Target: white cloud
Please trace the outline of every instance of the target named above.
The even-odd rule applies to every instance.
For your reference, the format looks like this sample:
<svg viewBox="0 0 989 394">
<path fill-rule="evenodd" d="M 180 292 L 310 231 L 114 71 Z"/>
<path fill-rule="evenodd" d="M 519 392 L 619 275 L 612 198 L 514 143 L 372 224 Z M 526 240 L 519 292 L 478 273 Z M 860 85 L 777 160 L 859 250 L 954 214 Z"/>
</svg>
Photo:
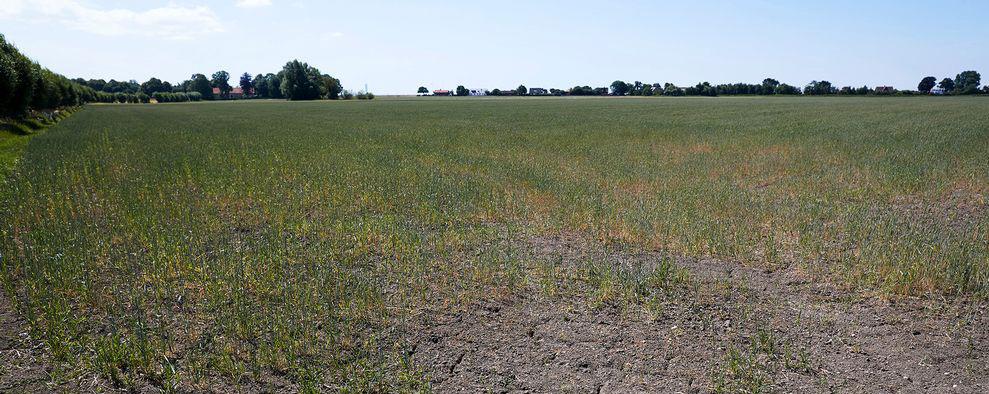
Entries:
<svg viewBox="0 0 989 394">
<path fill-rule="evenodd" d="M 55 22 L 76 30 L 107 36 L 136 35 L 177 39 L 188 39 L 210 33 L 223 31 L 223 27 L 214 13 L 206 6 L 188 7 L 172 5 L 140 11 L 125 9 L 100 9 L 89 6 L 78 0 L 0 0 L 0 18 L 16 18 L 47 23 Z"/>
<path fill-rule="evenodd" d="M 22 12 L 24 7 L 24 1 L 20 0 L 0 0 L 0 18 L 4 18 L 11 17 L 15 16 Z"/>
<path fill-rule="evenodd" d="M 271 5 L 271 0 L 237 0 L 235 6 L 245 8 L 251 8 L 262 7 Z"/>
<path fill-rule="evenodd" d="M 322 41 L 329 41 L 339 39 L 343 37 L 345 33 L 339 32 L 324 32 L 319 35 L 319 39 Z"/>
</svg>

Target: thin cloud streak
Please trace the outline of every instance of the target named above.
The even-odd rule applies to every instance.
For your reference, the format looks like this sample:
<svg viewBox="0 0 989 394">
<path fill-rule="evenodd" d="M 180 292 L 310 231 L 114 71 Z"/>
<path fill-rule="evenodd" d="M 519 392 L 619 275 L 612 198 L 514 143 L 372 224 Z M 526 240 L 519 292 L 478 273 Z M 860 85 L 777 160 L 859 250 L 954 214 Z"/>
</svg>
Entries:
<svg viewBox="0 0 989 394">
<path fill-rule="evenodd" d="M 120 8 L 112 9 L 100 9 L 88 6 L 77 0 L 51 0 L 47 1 L 27 0 L 5 0 L 0 2 L 0 19 L 19 19 L 42 23 L 58 23 L 71 29 L 106 36 L 117 36 L 134 35 L 172 39 L 190 39 L 213 33 L 225 31 L 216 15 L 210 8 L 205 6 L 189 7 L 170 5 L 140 11 Z"/>
</svg>

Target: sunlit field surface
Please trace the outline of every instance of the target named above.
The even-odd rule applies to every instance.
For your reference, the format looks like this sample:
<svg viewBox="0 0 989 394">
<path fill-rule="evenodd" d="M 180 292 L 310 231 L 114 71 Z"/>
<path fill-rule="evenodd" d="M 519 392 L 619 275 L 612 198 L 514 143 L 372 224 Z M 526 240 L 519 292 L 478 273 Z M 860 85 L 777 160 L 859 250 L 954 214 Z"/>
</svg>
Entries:
<svg viewBox="0 0 989 394">
<path fill-rule="evenodd" d="M 568 281 L 591 282 L 592 300 L 635 300 L 662 297 L 678 276 L 663 270 L 656 280 L 629 279 L 627 274 L 563 268 L 529 258 L 526 240 L 549 234 L 578 234 L 602 245 L 718 259 L 727 263 L 767 268 L 796 267 L 818 280 L 871 297 L 930 295 L 983 297 L 989 293 L 989 100 L 981 98 L 687 98 L 405 99 L 335 102 L 235 102 L 144 105 L 91 105 L 31 141 L 0 195 L 1 282 L 58 368 L 53 380 L 71 380 L 94 373 L 121 387 L 151 386 L 167 390 L 194 390 L 282 381 L 301 390 L 428 390 L 427 373 L 411 361 L 401 343 L 403 322 L 419 314 Z"/>
</svg>

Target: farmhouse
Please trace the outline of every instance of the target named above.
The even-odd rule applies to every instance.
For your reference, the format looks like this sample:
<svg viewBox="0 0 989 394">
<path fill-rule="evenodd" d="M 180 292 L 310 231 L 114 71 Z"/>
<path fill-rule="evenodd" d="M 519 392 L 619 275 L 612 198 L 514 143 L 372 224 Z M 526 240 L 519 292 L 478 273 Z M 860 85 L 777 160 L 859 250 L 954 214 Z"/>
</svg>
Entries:
<svg viewBox="0 0 989 394">
<path fill-rule="evenodd" d="M 875 89 L 875 93 L 880 94 L 887 94 L 894 93 L 895 91 L 893 87 L 891 86 L 877 86 Z"/>
<path fill-rule="evenodd" d="M 943 88 L 939 87 L 936 87 L 931 89 L 930 94 L 935 95 L 943 95 L 947 93 L 947 90 Z"/>
<path fill-rule="evenodd" d="M 233 99 L 237 99 L 244 98 L 244 93 L 242 87 L 235 87 L 228 93 L 228 98 Z M 219 88 L 213 87 L 212 92 L 214 97 L 221 97 L 221 92 Z"/>
<path fill-rule="evenodd" d="M 469 94 L 471 96 L 483 96 L 487 95 L 487 91 L 484 89 L 470 89 Z"/>
<path fill-rule="evenodd" d="M 546 90 L 547 89 L 542 88 L 532 88 L 528 90 L 529 95 L 546 95 L 550 93 Z"/>
<path fill-rule="evenodd" d="M 449 96 L 453 93 L 449 90 L 442 89 L 438 89 L 433 91 L 433 95 L 436 96 Z"/>
</svg>

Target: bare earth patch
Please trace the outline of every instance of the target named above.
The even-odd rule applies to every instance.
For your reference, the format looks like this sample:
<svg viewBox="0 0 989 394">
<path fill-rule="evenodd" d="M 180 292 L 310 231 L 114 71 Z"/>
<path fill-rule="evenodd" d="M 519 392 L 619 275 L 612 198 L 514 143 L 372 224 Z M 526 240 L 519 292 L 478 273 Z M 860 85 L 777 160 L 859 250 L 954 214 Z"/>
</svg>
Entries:
<svg viewBox="0 0 989 394">
<path fill-rule="evenodd" d="M 26 321 L 16 313 L 7 295 L 0 291 L 0 392 L 44 392 L 49 390 L 46 385 L 48 378 L 47 372 L 41 359 L 44 350 L 36 346 L 28 337 Z"/>
<path fill-rule="evenodd" d="M 662 301 L 659 308 L 591 303 L 589 284 L 578 285 L 570 294 L 549 295 L 534 288 L 506 298 L 480 302 L 462 311 L 438 313 L 414 323 L 410 352 L 414 360 L 428 370 L 436 392 L 698 392 L 752 390 L 787 392 L 989 392 L 989 317 L 984 303 L 964 300 L 904 299 L 886 300 L 870 295 L 849 294 L 816 280 L 795 267 L 776 271 L 742 267 L 735 263 L 706 259 L 678 258 L 677 263 L 689 271 L 693 282 L 685 293 Z M 607 250 L 572 234 L 532 239 L 523 244 L 535 260 L 558 261 L 573 268 L 590 259 L 628 266 L 653 264 L 664 257 L 659 253 Z"/>
</svg>

